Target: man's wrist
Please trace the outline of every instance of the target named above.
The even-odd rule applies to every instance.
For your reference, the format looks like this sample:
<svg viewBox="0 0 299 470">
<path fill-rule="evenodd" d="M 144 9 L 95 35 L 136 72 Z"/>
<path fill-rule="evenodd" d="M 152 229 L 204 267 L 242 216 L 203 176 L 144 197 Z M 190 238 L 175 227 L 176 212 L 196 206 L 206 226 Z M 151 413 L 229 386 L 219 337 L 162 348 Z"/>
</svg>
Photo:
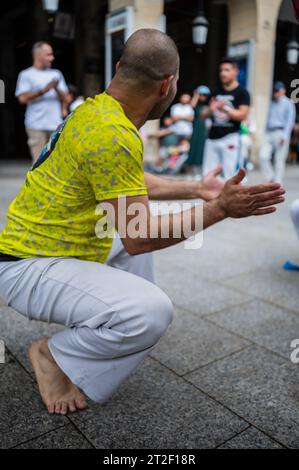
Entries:
<svg viewBox="0 0 299 470">
<path fill-rule="evenodd" d="M 205 200 L 204 193 L 205 189 L 203 181 L 202 180 L 200 181 L 194 181 L 190 183 L 188 185 L 191 192 L 191 198 L 194 199 L 201 199 Z"/>
<path fill-rule="evenodd" d="M 215 216 L 219 222 L 220 221 L 224 220 L 229 217 L 228 216 L 226 208 L 224 203 L 222 202 L 220 196 L 212 201 L 209 202 L 209 206 L 210 205 L 214 208 L 215 214 Z"/>
</svg>

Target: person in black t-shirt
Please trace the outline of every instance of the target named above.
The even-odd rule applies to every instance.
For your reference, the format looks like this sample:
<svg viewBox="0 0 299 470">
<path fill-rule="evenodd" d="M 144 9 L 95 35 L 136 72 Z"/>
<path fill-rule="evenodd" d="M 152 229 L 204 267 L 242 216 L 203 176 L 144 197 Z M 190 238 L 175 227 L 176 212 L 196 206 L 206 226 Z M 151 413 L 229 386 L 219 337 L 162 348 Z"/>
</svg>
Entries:
<svg viewBox="0 0 299 470">
<path fill-rule="evenodd" d="M 242 122 L 248 118 L 250 102 L 250 96 L 247 90 L 240 86 L 237 79 L 239 71 L 238 66 L 232 59 L 224 58 L 220 64 L 220 77 L 221 85 L 218 91 L 212 95 L 209 105 L 202 112 L 202 118 L 211 118 L 212 124 L 207 141 L 205 151 L 203 166 L 203 174 L 206 175 L 220 164 L 223 166 L 223 175 L 225 179 L 231 178 L 243 164 L 242 160 L 240 128 Z"/>
</svg>

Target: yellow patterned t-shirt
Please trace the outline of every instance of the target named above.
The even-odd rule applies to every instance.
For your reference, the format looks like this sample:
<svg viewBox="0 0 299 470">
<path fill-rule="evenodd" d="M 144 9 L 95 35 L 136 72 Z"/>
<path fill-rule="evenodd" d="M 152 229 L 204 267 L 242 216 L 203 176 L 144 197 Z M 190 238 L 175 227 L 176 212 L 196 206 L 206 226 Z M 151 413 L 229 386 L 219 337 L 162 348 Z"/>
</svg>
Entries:
<svg viewBox="0 0 299 470">
<path fill-rule="evenodd" d="M 7 226 L 0 235 L 0 253 L 20 258 L 43 257 L 71 257 L 104 263 L 110 251 L 113 239 L 109 236 L 99 238 L 96 234 L 96 226 L 104 215 L 99 208 L 99 203 L 109 199 L 116 199 L 121 196 L 148 195 L 142 164 L 143 156 L 143 144 L 138 130 L 125 114 L 119 102 L 105 92 L 87 100 L 74 111 L 52 136 L 37 162 L 29 172 L 19 194 L 9 207 Z"/>
</svg>

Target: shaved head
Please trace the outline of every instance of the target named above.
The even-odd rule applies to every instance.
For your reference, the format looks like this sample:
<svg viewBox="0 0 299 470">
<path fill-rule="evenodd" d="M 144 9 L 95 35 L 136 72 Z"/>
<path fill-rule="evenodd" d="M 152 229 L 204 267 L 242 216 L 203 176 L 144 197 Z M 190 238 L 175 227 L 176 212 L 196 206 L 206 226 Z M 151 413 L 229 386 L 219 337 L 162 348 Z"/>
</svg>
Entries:
<svg viewBox="0 0 299 470">
<path fill-rule="evenodd" d="M 111 82 L 107 90 L 110 94 L 122 104 L 127 114 L 139 129 L 147 120 L 154 120 L 160 118 L 168 108 L 173 101 L 177 93 L 177 84 L 179 77 L 179 72 L 180 62 L 178 50 L 173 40 L 167 35 L 155 29 L 140 29 L 131 36 L 125 45 L 123 53 L 116 67 L 116 73 Z"/>
<path fill-rule="evenodd" d="M 166 78 L 177 75 L 179 68 L 179 56 L 177 47 L 173 40 L 167 35 L 155 29 L 140 29 L 131 36 L 125 45 L 123 53 L 119 63 L 119 68 L 117 72 L 119 79 L 125 82 L 129 86 L 137 87 L 140 89 L 150 89 L 154 87 Z"/>
<path fill-rule="evenodd" d="M 43 69 L 51 67 L 54 60 L 55 59 L 52 47 L 49 43 L 42 41 L 35 43 L 32 50 L 34 62 L 37 67 Z"/>
</svg>

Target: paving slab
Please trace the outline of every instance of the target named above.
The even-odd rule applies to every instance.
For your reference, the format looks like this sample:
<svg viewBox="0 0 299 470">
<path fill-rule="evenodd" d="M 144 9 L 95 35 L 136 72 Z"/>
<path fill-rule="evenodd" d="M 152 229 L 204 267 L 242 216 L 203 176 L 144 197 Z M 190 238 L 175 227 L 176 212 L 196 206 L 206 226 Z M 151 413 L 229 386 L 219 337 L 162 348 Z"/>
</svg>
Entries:
<svg viewBox="0 0 299 470">
<path fill-rule="evenodd" d="M 292 448 L 299 448 L 299 367 L 272 353 L 258 346 L 253 346 L 244 350 L 184 376 L 188 380 L 200 389 L 232 410 L 282 445 Z"/>
<path fill-rule="evenodd" d="M 290 280 L 285 279 L 277 274 L 276 272 L 266 270 L 264 271 L 259 271 L 239 276 L 223 281 L 223 285 L 236 289 L 241 292 L 247 293 L 249 291 L 254 296 L 277 305 L 277 306 L 284 307 L 293 311 L 299 313 L 299 289 L 298 276 L 294 276 L 293 280 L 289 279 Z"/>
<path fill-rule="evenodd" d="M 199 316 L 210 314 L 231 307 L 245 303 L 253 298 L 250 294 L 245 294 L 237 292 L 232 288 L 220 285 L 216 285 L 212 282 L 200 278 L 192 275 L 183 267 L 179 269 L 170 269 L 166 264 L 164 268 L 160 268 L 157 274 L 157 283 L 170 297 L 175 305 L 191 312 Z"/>
<path fill-rule="evenodd" d="M 79 431 L 71 424 L 69 424 L 58 429 L 54 431 L 48 433 L 38 438 L 17 446 L 14 448 L 19 449 L 73 449 L 71 450 L 80 449 L 92 449 L 93 447 Z"/>
<path fill-rule="evenodd" d="M 202 393 L 193 386 L 148 356 L 139 367 L 108 402 L 102 405 L 96 405 L 78 416 L 74 415 L 70 418 L 96 448 L 105 449 L 180 449 L 214 448 L 225 441 L 224 436 L 232 437 L 248 427 L 247 423 L 237 416 Z"/>
<path fill-rule="evenodd" d="M 248 303 L 239 307 L 232 308 L 213 315 L 209 316 L 208 320 L 232 332 L 240 335 L 245 338 L 285 357 L 289 359 L 292 351 L 291 344 L 293 340 L 299 338 L 299 316 L 289 311 L 268 303 L 258 300 Z"/>
<path fill-rule="evenodd" d="M 14 355 L 19 361 L 28 371 L 32 371 L 27 352 L 29 347 L 33 341 L 44 338 L 49 338 L 55 333 L 62 330 L 64 328 L 59 325 L 50 324 L 29 320 L 11 308 L 0 307 L 0 318 L 1 330 L 3 338 L 7 347 L 12 351 Z"/>
<path fill-rule="evenodd" d="M 169 368 L 173 370 L 179 375 L 183 375 L 197 368 L 236 352 L 251 344 L 250 342 L 238 336 L 228 332 L 200 318 L 181 309 L 175 310 L 175 317 L 165 336 L 161 338 L 159 343 L 150 355 Z"/>
<path fill-rule="evenodd" d="M 29 440 L 56 429 L 66 424 L 67 418 L 60 416 L 50 416 L 41 401 L 35 384 L 27 373 L 14 359 L 9 353 L 6 353 L 6 364 L 0 364 L 0 446 L 3 449 L 12 447 Z"/>
<path fill-rule="evenodd" d="M 253 427 L 251 427 L 241 433 L 237 436 L 227 442 L 223 445 L 218 448 L 220 449 L 283 449 L 284 447 L 280 445 L 276 442 L 271 439 L 263 433 Z"/>
</svg>

